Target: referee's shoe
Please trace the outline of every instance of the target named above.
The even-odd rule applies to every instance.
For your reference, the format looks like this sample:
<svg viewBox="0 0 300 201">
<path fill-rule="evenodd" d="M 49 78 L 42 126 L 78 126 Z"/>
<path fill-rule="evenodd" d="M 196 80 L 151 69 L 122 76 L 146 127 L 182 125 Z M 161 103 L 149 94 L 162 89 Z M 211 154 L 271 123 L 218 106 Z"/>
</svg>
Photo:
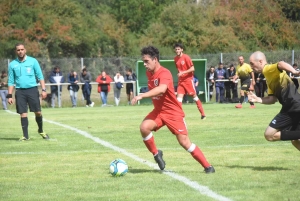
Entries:
<svg viewBox="0 0 300 201">
<path fill-rule="evenodd" d="M 43 137 L 41 138 L 48 140 L 46 139 L 50 139 L 50 138 L 47 134 L 43 132 L 41 134 L 39 131 L 39 134 Z"/>
</svg>

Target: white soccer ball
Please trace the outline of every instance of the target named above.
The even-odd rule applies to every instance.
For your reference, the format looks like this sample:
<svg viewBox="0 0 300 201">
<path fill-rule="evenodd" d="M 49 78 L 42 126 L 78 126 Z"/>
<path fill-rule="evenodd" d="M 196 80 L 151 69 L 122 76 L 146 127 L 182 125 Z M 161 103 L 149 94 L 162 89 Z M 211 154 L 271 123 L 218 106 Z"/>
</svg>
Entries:
<svg viewBox="0 0 300 201">
<path fill-rule="evenodd" d="M 113 160 L 110 164 L 109 168 L 109 172 L 114 176 L 121 176 L 125 175 L 128 171 L 128 166 L 126 162 L 124 160 L 120 159 L 117 159 Z"/>
</svg>

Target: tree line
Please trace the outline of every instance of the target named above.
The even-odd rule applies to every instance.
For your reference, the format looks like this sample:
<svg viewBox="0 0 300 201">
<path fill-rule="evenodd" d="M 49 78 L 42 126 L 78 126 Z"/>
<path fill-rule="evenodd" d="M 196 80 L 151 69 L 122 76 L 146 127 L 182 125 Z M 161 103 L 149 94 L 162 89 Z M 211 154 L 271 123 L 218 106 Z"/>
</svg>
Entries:
<svg viewBox="0 0 300 201">
<path fill-rule="evenodd" d="M 154 45 L 160 49 L 162 55 L 173 55 L 173 43 L 178 42 L 183 43 L 187 53 L 198 54 L 225 52 L 248 52 L 258 50 L 266 51 L 300 49 L 300 0 L 287 0 L 283 1 L 273 0 L 182 0 L 50 0 L 1 0 L 0 5 L 0 58 L 15 58 L 14 45 L 19 42 L 25 42 L 28 54 L 37 57 L 47 58 L 82 57 L 86 58 L 109 57 L 127 57 L 139 55 L 141 47 L 148 45 Z"/>
</svg>

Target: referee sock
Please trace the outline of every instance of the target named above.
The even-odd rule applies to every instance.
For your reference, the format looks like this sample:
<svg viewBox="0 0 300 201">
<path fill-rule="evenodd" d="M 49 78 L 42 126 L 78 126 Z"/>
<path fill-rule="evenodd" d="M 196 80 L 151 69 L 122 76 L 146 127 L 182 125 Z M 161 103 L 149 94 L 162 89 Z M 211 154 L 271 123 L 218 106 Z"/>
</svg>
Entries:
<svg viewBox="0 0 300 201">
<path fill-rule="evenodd" d="M 143 141 L 146 146 L 150 152 L 154 155 L 158 153 L 158 151 L 156 147 L 155 140 L 154 142 L 154 137 L 152 133 L 152 131 L 147 137 L 143 138 Z"/>
<path fill-rule="evenodd" d="M 210 165 L 206 159 L 204 155 L 201 150 L 200 150 L 198 146 L 196 146 L 193 142 L 192 145 L 190 147 L 187 151 L 191 153 L 192 157 L 197 161 L 205 168 L 209 167 Z"/>
<path fill-rule="evenodd" d="M 39 133 L 43 133 L 43 117 L 41 116 L 36 116 L 35 119 L 37 123 L 38 127 L 38 131 Z"/>
<path fill-rule="evenodd" d="M 28 124 L 28 118 L 26 117 L 21 117 L 21 124 L 23 132 L 23 136 L 28 139 L 29 139 L 28 134 L 28 126 L 29 122 Z"/>
<path fill-rule="evenodd" d="M 281 130 L 280 140 L 285 141 L 293 140 L 297 140 L 300 139 L 300 131 L 289 131 L 283 130 L 282 132 Z"/>
</svg>

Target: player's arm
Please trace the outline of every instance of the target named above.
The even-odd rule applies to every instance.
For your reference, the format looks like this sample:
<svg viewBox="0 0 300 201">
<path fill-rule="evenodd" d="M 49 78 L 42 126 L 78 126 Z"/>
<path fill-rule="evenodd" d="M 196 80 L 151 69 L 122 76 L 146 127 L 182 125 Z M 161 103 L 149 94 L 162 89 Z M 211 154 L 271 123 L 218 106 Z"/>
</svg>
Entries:
<svg viewBox="0 0 300 201">
<path fill-rule="evenodd" d="M 248 95 L 248 100 L 255 103 L 268 104 L 275 104 L 273 103 L 277 102 L 277 98 L 274 96 L 269 96 L 261 98 L 256 96 L 255 94 L 250 91 L 247 95 Z"/>
<path fill-rule="evenodd" d="M 177 74 L 178 76 L 179 77 L 184 74 L 187 74 L 195 71 L 195 70 L 194 66 L 191 66 L 188 70 L 182 71 Z"/>
<path fill-rule="evenodd" d="M 160 84 L 160 85 L 145 93 L 143 93 L 139 95 L 134 97 L 131 102 L 132 104 L 133 105 L 137 103 L 137 101 L 138 101 L 144 98 L 148 98 L 160 95 L 165 93 L 167 89 L 168 86 L 165 84 Z"/>
<path fill-rule="evenodd" d="M 295 75 L 300 76 L 300 71 L 298 71 L 295 69 L 289 64 L 283 61 L 279 61 L 277 67 L 281 70 L 285 70 L 286 72 L 290 72 Z"/>
<path fill-rule="evenodd" d="M 47 97 L 46 86 L 45 85 L 45 81 L 43 80 L 41 80 L 39 81 L 42 89 L 42 97 L 43 99 Z"/>
</svg>

